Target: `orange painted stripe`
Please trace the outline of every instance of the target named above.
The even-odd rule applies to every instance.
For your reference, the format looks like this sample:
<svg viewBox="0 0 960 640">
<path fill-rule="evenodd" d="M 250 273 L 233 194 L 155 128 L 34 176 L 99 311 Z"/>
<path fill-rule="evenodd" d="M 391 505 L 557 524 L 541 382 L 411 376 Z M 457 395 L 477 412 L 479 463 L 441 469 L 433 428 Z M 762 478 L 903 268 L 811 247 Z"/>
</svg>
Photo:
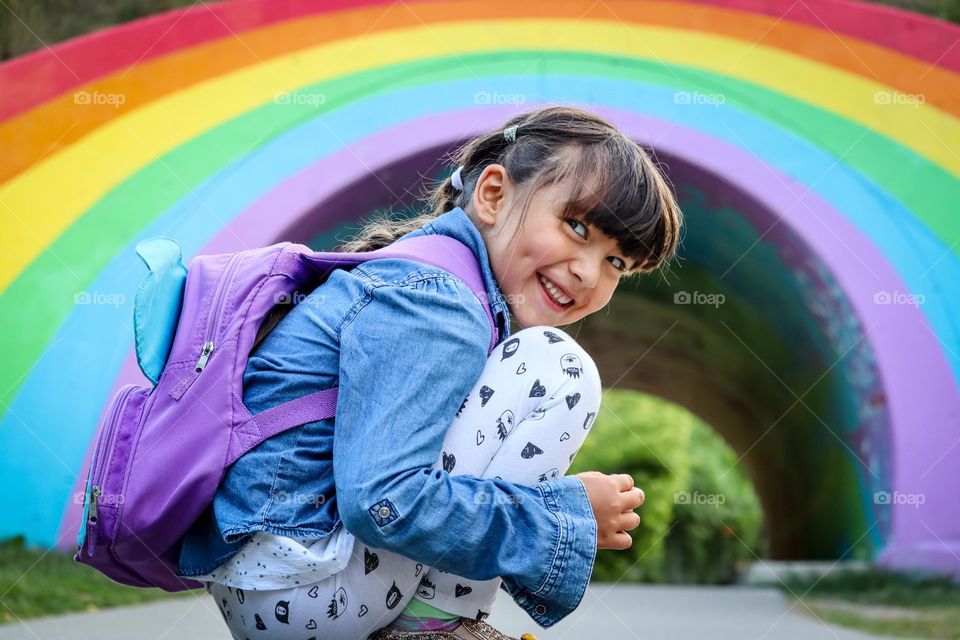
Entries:
<svg viewBox="0 0 960 640">
<path fill-rule="evenodd" d="M 762 15 L 698 5 L 663 2 L 638 3 L 615 1 L 584 8 L 585 3 L 580 1 L 489 4 L 485 2 L 403 4 L 314 15 L 245 32 L 240 36 L 222 39 L 151 60 L 82 87 L 84 91 L 123 96 L 123 104 L 77 104 L 74 92 L 67 93 L 0 124 L 0 183 L 25 170 L 46 155 L 68 145 L 121 113 L 193 84 L 253 64 L 269 64 L 269 59 L 330 40 L 357 36 L 369 31 L 378 31 L 458 20 L 536 17 L 563 17 L 586 20 L 609 20 L 686 29 L 721 35 L 785 50 L 879 82 L 905 93 L 922 94 L 927 102 L 960 118 L 960 75 L 857 39 Z M 490 15 L 490 7 L 496 7 L 497 15 Z"/>
</svg>

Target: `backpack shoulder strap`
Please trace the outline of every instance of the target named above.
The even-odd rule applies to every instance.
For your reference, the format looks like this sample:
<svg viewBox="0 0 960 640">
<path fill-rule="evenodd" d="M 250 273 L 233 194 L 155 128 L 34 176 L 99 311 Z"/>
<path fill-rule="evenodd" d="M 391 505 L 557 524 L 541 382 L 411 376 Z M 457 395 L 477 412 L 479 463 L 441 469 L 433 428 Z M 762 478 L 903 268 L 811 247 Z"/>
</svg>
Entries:
<svg viewBox="0 0 960 640">
<path fill-rule="evenodd" d="M 491 327 L 491 341 L 487 353 L 492 352 L 499 340 L 499 331 L 491 311 L 488 296 L 480 267 L 471 249 L 458 239 L 436 233 L 403 239 L 375 251 L 358 253 L 312 252 L 305 252 L 297 254 L 303 259 L 322 269 L 349 264 L 357 264 L 375 259 L 392 258 L 406 259 L 437 267 L 449 272 L 464 282 L 479 300 L 484 309 Z"/>
<path fill-rule="evenodd" d="M 374 259 L 393 258 L 406 259 L 437 267 L 449 272 L 464 282 L 481 302 L 491 327 L 491 339 L 488 355 L 499 342 L 499 330 L 493 318 L 481 269 L 471 249 L 455 238 L 437 234 L 430 234 L 405 239 L 374 251 L 358 253 L 317 252 L 304 251 L 291 253 L 292 259 L 306 261 L 315 267 L 324 270 L 340 266 L 358 264 Z M 297 398 L 257 414 L 235 429 L 228 454 L 228 465 L 261 442 L 290 428 L 335 416 L 338 388 L 332 388 Z"/>
</svg>

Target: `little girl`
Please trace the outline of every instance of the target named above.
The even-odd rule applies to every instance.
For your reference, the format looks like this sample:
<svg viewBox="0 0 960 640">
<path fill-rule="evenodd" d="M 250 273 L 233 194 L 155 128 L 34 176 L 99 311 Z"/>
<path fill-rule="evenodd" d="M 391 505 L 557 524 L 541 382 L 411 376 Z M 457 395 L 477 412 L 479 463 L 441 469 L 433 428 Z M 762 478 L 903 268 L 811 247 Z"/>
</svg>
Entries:
<svg viewBox="0 0 960 640">
<path fill-rule="evenodd" d="M 471 140 L 457 152 L 458 170 L 429 197 L 432 213 L 408 221 L 374 221 L 340 250 L 368 252 L 403 238 L 429 234 L 448 235 L 470 246 L 481 268 L 491 313 L 498 323 L 500 341 L 488 358 L 491 331 L 483 305 L 463 282 L 443 270 L 407 260 L 384 258 L 337 270 L 283 318 L 250 357 L 244 376 L 244 403 L 254 414 L 315 391 L 340 386 L 336 417 L 293 428 L 263 442 L 229 467 L 211 506 L 183 539 L 179 574 L 204 581 L 235 638 L 347 639 L 436 638 L 507 639 L 485 621 L 500 587 L 541 626 L 550 627 L 578 606 L 590 577 L 597 548 L 629 548 L 644 494 L 628 475 L 591 472 L 564 476 L 600 409 L 601 384 L 595 363 L 570 335 L 559 329 L 605 307 L 623 276 L 655 269 L 674 254 L 683 218 L 667 184 L 644 151 L 605 120 L 579 108 L 553 106 L 517 115 L 502 128 Z M 511 320 L 522 329 L 511 336 Z"/>
</svg>

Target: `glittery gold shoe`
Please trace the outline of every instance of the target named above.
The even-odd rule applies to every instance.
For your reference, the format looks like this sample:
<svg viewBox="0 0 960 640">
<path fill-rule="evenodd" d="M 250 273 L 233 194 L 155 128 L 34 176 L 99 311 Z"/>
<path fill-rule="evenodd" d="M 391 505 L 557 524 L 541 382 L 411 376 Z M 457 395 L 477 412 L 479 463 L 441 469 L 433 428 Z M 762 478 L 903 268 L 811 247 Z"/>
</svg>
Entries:
<svg viewBox="0 0 960 640">
<path fill-rule="evenodd" d="M 452 631 L 403 631 L 391 629 L 389 626 L 381 629 L 368 637 L 368 640 L 518 640 L 500 632 L 486 622 L 460 617 L 461 625 Z M 537 640 L 535 636 L 529 633 L 524 633 L 519 640 Z"/>
</svg>

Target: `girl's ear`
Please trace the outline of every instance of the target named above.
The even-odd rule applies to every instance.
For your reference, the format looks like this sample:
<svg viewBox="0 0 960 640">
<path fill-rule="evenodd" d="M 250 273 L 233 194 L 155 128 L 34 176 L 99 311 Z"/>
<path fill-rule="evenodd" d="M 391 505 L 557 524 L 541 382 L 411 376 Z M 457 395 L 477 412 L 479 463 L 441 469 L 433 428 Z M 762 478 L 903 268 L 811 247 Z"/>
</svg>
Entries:
<svg viewBox="0 0 960 640">
<path fill-rule="evenodd" d="M 478 180 L 473 193 L 472 203 L 476 216 L 480 222 L 490 226 L 495 226 L 498 216 L 504 210 L 509 192 L 512 187 L 505 168 L 499 164 L 491 164 L 485 167 Z"/>
</svg>

